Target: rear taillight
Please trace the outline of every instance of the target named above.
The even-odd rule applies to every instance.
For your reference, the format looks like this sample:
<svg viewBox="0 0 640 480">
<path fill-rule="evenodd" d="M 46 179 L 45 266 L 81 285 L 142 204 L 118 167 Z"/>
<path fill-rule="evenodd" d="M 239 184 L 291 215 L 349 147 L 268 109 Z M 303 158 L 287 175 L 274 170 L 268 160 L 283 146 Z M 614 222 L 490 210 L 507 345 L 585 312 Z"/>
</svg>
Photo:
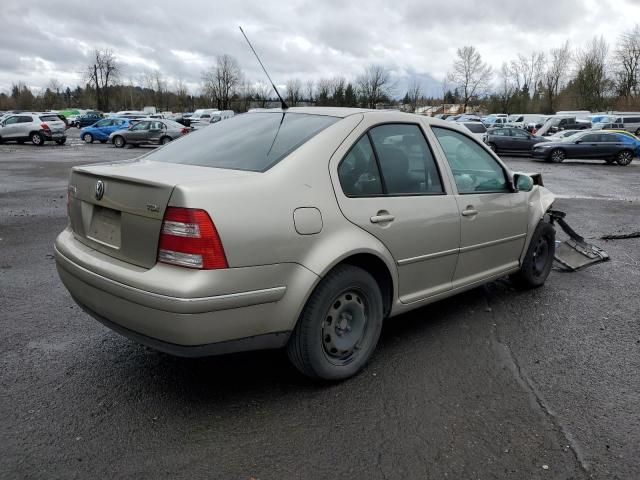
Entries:
<svg viewBox="0 0 640 480">
<path fill-rule="evenodd" d="M 162 225 L 157 260 L 161 262 L 196 269 L 221 269 L 228 268 L 227 262 L 223 246 L 215 226 L 205 210 L 168 207 L 165 213 Z"/>
<path fill-rule="evenodd" d="M 50 127 L 45 123 L 41 123 L 40 127 L 41 129 L 46 131 L 50 131 Z"/>
<path fill-rule="evenodd" d="M 181 130 L 181 134 L 183 135 L 189 133 L 190 130 L 187 128 L 182 128 Z"/>
</svg>

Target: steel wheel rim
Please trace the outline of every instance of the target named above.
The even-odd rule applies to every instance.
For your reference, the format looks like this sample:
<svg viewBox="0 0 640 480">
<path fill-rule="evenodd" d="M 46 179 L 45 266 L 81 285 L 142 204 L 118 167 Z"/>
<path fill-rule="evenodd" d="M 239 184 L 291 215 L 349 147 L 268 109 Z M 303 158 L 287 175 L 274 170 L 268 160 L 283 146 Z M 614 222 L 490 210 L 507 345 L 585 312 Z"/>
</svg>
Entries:
<svg viewBox="0 0 640 480">
<path fill-rule="evenodd" d="M 336 365 L 344 365 L 350 363 L 361 348 L 367 332 L 369 323 L 368 318 L 368 309 L 366 297 L 361 292 L 354 289 L 348 289 L 337 296 L 332 303 L 324 317 L 321 331 L 323 350 L 328 360 Z"/>
<path fill-rule="evenodd" d="M 115 145 L 119 147 L 121 147 L 123 144 L 123 139 L 121 137 L 117 137 L 115 140 Z"/>
<path fill-rule="evenodd" d="M 83 136 L 85 143 L 91 143 L 93 140 L 93 138 L 91 134 L 87 134 Z"/>
<path fill-rule="evenodd" d="M 170 139 L 165 137 L 162 142 L 163 146 L 164 145 L 168 144 L 171 140 Z"/>
<path fill-rule="evenodd" d="M 37 145 L 41 143 L 41 137 L 37 134 L 36 134 L 32 136 L 32 143 L 36 144 Z"/>
<path fill-rule="evenodd" d="M 547 263 L 548 259 L 549 251 L 549 247 L 546 238 L 542 237 L 538 239 L 537 243 L 533 252 L 533 270 L 535 275 L 538 276 L 543 273 Z"/>
</svg>

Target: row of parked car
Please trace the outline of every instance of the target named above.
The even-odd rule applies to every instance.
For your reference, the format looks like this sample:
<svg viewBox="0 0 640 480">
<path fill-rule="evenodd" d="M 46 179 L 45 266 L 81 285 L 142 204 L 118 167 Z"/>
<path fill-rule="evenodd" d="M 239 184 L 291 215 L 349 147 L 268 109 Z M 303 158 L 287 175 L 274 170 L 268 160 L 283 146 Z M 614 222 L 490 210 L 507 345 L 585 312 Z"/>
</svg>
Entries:
<svg viewBox="0 0 640 480">
<path fill-rule="evenodd" d="M 174 119 L 165 118 L 166 114 L 157 114 L 134 111 L 124 111 L 106 115 L 97 111 L 88 111 L 70 120 L 58 113 L 50 112 L 11 112 L 0 116 L 0 142 L 13 141 L 20 143 L 31 142 L 35 145 L 42 145 L 47 141 L 54 141 L 62 146 L 67 140 L 66 130 L 72 127 L 80 128 L 80 139 L 89 144 L 96 142 L 104 143 L 108 142 L 119 148 L 129 145 L 160 145 L 168 143 L 193 130 L 233 117 L 234 111 L 221 111 L 214 109 L 201 109 L 191 113 L 183 114 Z"/>
<path fill-rule="evenodd" d="M 631 112 L 594 115 L 585 115 L 590 112 L 560 112 L 556 115 L 548 116 L 494 114 L 484 118 L 472 115 L 455 116 L 446 119 L 463 125 L 498 154 L 526 154 L 552 162 L 561 162 L 568 158 L 591 159 L 600 159 L 610 164 L 629 165 L 635 156 L 640 156 L 640 114 Z"/>
</svg>

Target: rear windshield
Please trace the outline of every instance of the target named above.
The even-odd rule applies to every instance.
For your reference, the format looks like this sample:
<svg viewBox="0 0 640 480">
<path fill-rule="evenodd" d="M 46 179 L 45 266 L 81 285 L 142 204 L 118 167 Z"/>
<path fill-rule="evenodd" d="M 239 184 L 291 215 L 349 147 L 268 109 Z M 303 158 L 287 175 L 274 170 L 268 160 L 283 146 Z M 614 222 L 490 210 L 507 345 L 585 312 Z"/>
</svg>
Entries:
<svg viewBox="0 0 640 480">
<path fill-rule="evenodd" d="M 487 131 L 485 126 L 481 123 L 464 123 L 465 127 L 473 133 L 483 133 Z"/>
<path fill-rule="evenodd" d="M 178 142 L 173 142 L 149 154 L 146 158 L 153 161 L 262 172 L 267 170 L 294 150 L 317 134 L 340 119 L 335 117 L 295 113 L 265 112 L 239 115 L 227 120 L 215 123 L 208 127 L 189 134 Z"/>
<path fill-rule="evenodd" d="M 58 116 L 54 115 L 43 115 L 39 117 L 41 121 L 45 122 L 62 121 Z"/>
</svg>

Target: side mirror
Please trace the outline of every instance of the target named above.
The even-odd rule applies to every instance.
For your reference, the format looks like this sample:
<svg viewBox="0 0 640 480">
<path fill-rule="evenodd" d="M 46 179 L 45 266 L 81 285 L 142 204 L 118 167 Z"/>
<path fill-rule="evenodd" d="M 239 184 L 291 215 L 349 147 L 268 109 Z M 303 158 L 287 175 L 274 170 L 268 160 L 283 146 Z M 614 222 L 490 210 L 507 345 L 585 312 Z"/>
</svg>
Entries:
<svg viewBox="0 0 640 480">
<path fill-rule="evenodd" d="M 531 191 L 533 189 L 534 183 L 533 179 L 529 176 L 524 174 L 514 174 L 513 182 L 515 186 L 516 191 L 520 191 L 527 192 Z"/>
</svg>

